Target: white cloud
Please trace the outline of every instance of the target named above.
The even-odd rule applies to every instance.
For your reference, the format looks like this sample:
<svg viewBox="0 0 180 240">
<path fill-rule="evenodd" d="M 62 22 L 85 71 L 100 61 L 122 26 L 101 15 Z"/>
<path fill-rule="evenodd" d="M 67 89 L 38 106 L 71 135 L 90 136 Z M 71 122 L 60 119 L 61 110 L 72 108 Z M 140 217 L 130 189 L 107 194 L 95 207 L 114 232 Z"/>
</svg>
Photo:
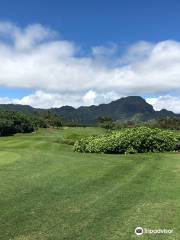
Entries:
<svg viewBox="0 0 180 240">
<path fill-rule="evenodd" d="M 114 91 L 124 95 L 138 93 L 138 94 L 157 93 L 167 93 L 171 91 L 180 89 L 180 43 L 173 41 L 166 41 L 155 44 L 143 42 L 140 42 L 130 47 L 125 56 L 109 59 L 113 63 L 108 65 L 102 60 L 97 63 L 95 57 L 78 56 L 78 47 L 71 42 L 53 38 L 57 35 L 51 30 L 40 25 L 32 25 L 22 29 L 10 23 L 0 23 L 0 36 L 1 40 L 0 45 L 0 86 L 12 87 L 31 88 L 39 89 L 49 91 L 55 91 L 61 93 L 65 91 L 87 91 L 94 89 L 99 92 L 110 91 Z M 107 48 L 101 47 L 94 47 L 92 52 L 100 53 L 105 52 Z M 11 41 L 5 41 L 3 37 L 10 37 Z M 126 63 L 122 64 L 126 58 Z"/>
<path fill-rule="evenodd" d="M 98 94 L 94 91 L 91 90 L 85 93 L 80 93 L 82 92 L 76 93 L 61 93 L 63 94 L 57 93 L 52 92 L 54 93 L 45 92 L 41 90 L 39 90 L 34 93 L 30 95 L 23 97 L 20 99 L 6 98 L 8 97 L 2 98 L 0 98 L 0 104 L 4 103 L 5 104 L 13 103 L 14 104 L 30 105 L 37 108 L 45 108 L 60 107 L 64 105 L 69 105 L 75 107 L 83 106 L 84 105 L 88 106 L 93 104 L 97 105 L 103 102 L 103 103 L 107 103 L 118 98 L 118 97 L 115 93 L 111 92 L 107 92 L 106 94 Z"/>
<path fill-rule="evenodd" d="M 37 43 L 38 44 L 46 40 L 50 40 L 54 38 L 57 34 L 53 31 L 50 29 L 46 27 L 44 27 L 39 24 L 30 25 L 23 29 L 20 28 L 14 24 L 9 22 L 0 22 L 0 35 L 6 39 L 7 39 L 11 40 L 15 48 L 16 49 L 20 51 L 21 50 L 25 50 L 32 49 L 34 46 L 35 48 Z"/>
<path fill-rule="evenodd" d="M 112 43 L 107 46 L 98 46 L 92 47 L 92 52 L 93 56 L 97 57 L 101 57 L 105 56 L 103 57 L 107 56 L 106 57 L 114 55 L 118 50 L 118 45 Z"/>
<path fill-rule="evenodd" d="M 95 91 L 90 90 L 90 91 L 87 92 L 83 97 L 83 101 L 85 104 L 86 105 L 91 105 L 95 104 L 95 102 L 96 96 L 97 96 Z"/>
<path fill-rule="evenodd" d="M 1 97 L 0 100 L 0 104 L 5 104 L 14 103 L 14 100 L 16 99 L 11 99 L 7 97 Z"/>
<path fill-rule="evenodd" d="M 61 93 L 63 94 L 57 93 L 50 93 L 39 90 L 34 93 L 30 95 L 23 97 L 20 99 L 12 99 L 7 97 L 1 98 L 0 99 L 0 104 L 7 104 L 11 103 L 15 104 L 30 105 L 37 108 L 44 108 L 46 109 L 54 107 L 54 108 L 59 107 L 66 105 L 69 105 L 75 107 L 83 106 L 98 105 L 102 103 L 108 103 L 121 97 L 123 96 L 120 96 L 114 92 L 108 92 L 99 94 L 92 90 L 89 91 L 85 93 Z M 174 96 L 167 95 L 163 96 L 146 98 L 146 101 L 153 106 L 155 110 L 167 109 L 172 111 L 176 113 L 180 113 L 180 96 Z"/>
<path fill-rule="evenodd" d="M 156 110 L 167 109 L 172 111 L 176 113 L 180 113 L 180 96 L 176 96 L 164 95 L 166 96 L 161 96 L 154 98 L 147 98 L 146 100 L 149 104 L 153 105 Z"/>
<path fill-rule="evenodd" d="M 11 87 L 36 89 L 35 93 L 18 100 L 20 102 L 42 107 L 63 105 L 67 103 L 73 103 L 74 107 L 84 104 L 97 104 L 104 101 L 107 102 L 126 95 L 166 95 L 170 92 L 180 93 L 180 42 L 170 40 L 157 43 L 141 42 L 136 43 L 128 48 L 124 55 L 120 55 L 118 51 L 118 45 L 112 44 L 107 47 L 101 46 L 92 47 L 90 56 L 83 55 L 78 46 L 72 42 L 61 39 L 58 33 L 50 29 L 39 24 L 30 25 L 25 28 L 21 28 L 12 23 L 6 22 L 0 22 L 0 87 Z M 7 97 L 4 101 L 8 101 Z"/>
</svg>

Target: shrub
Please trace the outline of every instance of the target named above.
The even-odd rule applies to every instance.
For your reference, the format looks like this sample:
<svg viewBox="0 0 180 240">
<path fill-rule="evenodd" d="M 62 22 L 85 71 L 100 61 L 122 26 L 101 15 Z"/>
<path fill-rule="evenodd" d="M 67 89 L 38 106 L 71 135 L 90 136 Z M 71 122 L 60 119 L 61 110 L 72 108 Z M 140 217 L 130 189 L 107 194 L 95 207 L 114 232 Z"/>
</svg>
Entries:
<svg viewBox="0 0 180 240">
<path fill-rule="evenodd" d="M 174 135 L 174 134 L 168 131 L 163 130 L 159 129 L 153 129 L 146 127 L 139 127 L 137 128 L 133 128 L 122 131 L 115 131 L 111 133 L 102 135 L 85 138 L 75 142 L 74 150 L 78 152 L 105 153 L 134 153 L 139 152 L 137 153 L 150 152 L 158 152 L 171 151 L 175 150 L 178 141 Z"/>
<path fill-rule="evenodd" d="M 137 150 L 132 147 L 129 147 L 126 151 L 125 153 L 128 154 L 133 154 L 137 153 Z"/>
<path fill-rule="evenodd" d="M 0 113 L 0 136 L 5 136 L 12 135 L 16 133 L 29 133 L 34 131 L 34 127 L 33 123 L 30 118 L 26 115 L 21 113 L 10 111 L 1 110 Z"/>
</svg>

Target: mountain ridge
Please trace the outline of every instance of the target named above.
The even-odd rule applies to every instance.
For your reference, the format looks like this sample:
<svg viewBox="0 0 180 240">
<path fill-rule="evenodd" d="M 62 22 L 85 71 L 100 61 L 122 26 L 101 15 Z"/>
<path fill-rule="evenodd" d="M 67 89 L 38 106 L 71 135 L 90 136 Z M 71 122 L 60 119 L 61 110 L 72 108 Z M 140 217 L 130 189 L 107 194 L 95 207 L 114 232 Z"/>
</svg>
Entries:
<svg viewBox="0 0 180 240">
<path fill-rule="evenodd" d="M 180 114 L 176 114 L 171 111 L 164 109 L 156 112 L 151 104 L 147 103 L 145 99 L 139 96 L 127 96 L 129 97 L 124 97 L 113 101 L 109 103 L 104 103 L 99 105 L 83 106 L 76 108 L 67 105 L 59 108 L 44 109 L 38 108 L 34 108 L 28 105 L 10 104 L 0 104 L 0 109 L 13 110 L 13 111 L 22 112 L 28 114 L 36 114 L 44 112 L 50 112 L 62 116 L 67 120 L 75 123 L 91 125 L 96 123 L 99 117 L 111 117 L 115 121 L 126 121 L 131 120 L 137 122 L 144 122 L 155 119 L 165 117 L 180 117 Z"/>
<path fill-rule="evenodd" d="M 179 115 L 165 109 L 163 109 L 159 111 L 155 111 L 152 105 L 146 102 L 142 97 L 138 96 L 127 96 L 129 97 L 124 97 L 111 102 L 106 104 L 101 104 L 97 106 L 96 105 L 86 106 L 82 106 L 78 108 L 74 108 L 68 109 L 70 111 L 65 111 L 64 107 L 62 112 L 62 108 L 54 108 L 53 111 L 57 113 L 55 114 L 63 115 L 67 118 L 71 120 L 73 119 L 78 122 L 82 124 L 93 124 L 98 121 L 96 120 L 100 117 L 110 117 L 115 121 L 123 121 L 132 120 L 136 122 L 143 122 L 163 117 L 180 117 L 180 113 Z M 66 106 L 67 108 L 70 106 Z"/>
</svg>

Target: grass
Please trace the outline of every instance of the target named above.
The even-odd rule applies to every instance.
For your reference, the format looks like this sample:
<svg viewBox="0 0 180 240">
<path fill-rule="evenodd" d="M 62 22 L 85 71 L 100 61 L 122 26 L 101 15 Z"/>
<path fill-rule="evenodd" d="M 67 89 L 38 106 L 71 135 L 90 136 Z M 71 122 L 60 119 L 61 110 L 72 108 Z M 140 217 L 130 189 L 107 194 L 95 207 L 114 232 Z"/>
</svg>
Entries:
<svg viewBox="0 0 180 240">
<path fill-rule="evenodd" d="M 138 226 L 154 229 L 162 228 L 174 229 L 173 234 L 155 235 L 145 234 L 139 238 L 144 239 L 163 239 L 180 240 L 180 154 L 176 153 L 121 155 L 87 154 L 73 152 L 71 145 L 63 144 L 64 140 L 71 139 L 75 140 L 81 137 L 99 133 L 104 130 L 96 128 L 67 128 L 63 130 L 46 129 L 30 134 L 21 134 L 11 137 L 0 138 L 0 240 L 77 240 L 129 240 L 138 239 L 133 230 Z"/>
</svg>

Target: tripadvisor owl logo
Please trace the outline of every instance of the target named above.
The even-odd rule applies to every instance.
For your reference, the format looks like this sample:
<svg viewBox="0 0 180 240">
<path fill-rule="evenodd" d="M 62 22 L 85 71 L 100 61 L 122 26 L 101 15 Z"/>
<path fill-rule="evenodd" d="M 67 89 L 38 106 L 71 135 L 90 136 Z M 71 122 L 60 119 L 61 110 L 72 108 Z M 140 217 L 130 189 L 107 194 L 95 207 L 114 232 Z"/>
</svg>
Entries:
<svg viewBox="0 0 180 240">
<path fill-rule="evenodd" d="M 135 234 L 139 236 L 143 234 L 143 228 L 141 227 L 136 227 L 135 232 Z"/>
</svg>

